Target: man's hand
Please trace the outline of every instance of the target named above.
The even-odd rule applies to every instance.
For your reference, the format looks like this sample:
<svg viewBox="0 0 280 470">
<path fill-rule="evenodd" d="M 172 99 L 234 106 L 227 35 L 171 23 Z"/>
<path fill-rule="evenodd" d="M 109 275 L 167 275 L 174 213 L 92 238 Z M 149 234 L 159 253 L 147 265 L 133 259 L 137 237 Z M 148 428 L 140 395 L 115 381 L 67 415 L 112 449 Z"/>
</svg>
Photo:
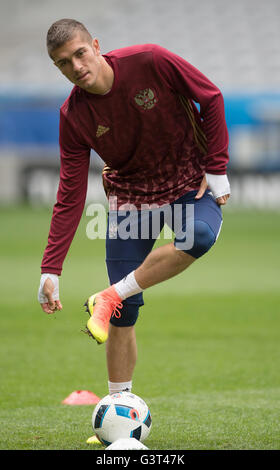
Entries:
<svg viewBox="0 0 280 470">
<path fill-rule="evenodd" d="M 62 305 L 59 299 L 59 283 L 58 276 L 54 274 L 50 274 L 44 273 L 41 277 L 39 289 L 38 294 L 38 299 L 41 305 L 43 311 L 48 314 L 52 314 L 57 310 L 62 310 Z"/>
<path fill-rule="evenodd" d="M 198 192 L 194 199 L 200 199 L 203 195 L 207 189 L 209 187 L 218 205 L 226 205 L 227 201 L 230 196 L 230 186 L 226 175 L 218 175 L 206 174 L 203 178 Z"/>
</svg>

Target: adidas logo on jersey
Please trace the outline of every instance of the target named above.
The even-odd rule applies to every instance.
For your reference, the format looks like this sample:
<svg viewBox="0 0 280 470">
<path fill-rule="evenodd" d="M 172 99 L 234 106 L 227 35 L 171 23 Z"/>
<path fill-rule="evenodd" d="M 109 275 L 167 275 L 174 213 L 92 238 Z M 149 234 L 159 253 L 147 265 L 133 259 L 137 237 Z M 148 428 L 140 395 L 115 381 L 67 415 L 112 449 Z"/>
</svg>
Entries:
<svg viewBox="0 0 280 470">
<path fill-rule="evenodd" d="M 97 138 L 98 136 L 98 138 L 104 134 L 111 129 L 108 127 L 104 127 L 106 126 L 99 125 L 97 129 L 96 136 Z"/>
</svg>

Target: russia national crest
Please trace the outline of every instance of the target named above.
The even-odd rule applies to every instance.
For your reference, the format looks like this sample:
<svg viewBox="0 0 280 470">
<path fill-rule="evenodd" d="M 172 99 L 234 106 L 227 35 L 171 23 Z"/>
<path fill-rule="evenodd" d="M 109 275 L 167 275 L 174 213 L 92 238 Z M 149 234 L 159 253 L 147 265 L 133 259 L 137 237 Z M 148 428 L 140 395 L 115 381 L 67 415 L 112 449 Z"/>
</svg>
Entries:
<svg viewBox="0 0 280 470">
<path fill-rule="evenodd" d="M 137 105 L 143 108 L 144 110 L 148 110 L 153 108 L 154 107 L 158 100 L 156 99 L 154 91 L 150 88 L 145 88 L 147 89 L 141 90 L 139 91 L 134 98 Z"/>
</svg>

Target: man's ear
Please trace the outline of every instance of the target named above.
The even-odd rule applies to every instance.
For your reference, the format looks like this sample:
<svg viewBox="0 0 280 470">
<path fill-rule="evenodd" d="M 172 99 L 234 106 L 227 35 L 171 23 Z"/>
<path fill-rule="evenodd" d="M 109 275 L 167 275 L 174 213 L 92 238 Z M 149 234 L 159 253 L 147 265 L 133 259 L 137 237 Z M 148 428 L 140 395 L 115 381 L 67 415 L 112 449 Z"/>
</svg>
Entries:
<svg viewBox="0 0 280 470">
<path fill-rule="evenodd" d="M 92 46 L 95 51 L 96 51 L 97 55 L 100 55 L 100 47 L 99 42 L 97 38 L 94 38 L 92 42 Z"/>
</svg>

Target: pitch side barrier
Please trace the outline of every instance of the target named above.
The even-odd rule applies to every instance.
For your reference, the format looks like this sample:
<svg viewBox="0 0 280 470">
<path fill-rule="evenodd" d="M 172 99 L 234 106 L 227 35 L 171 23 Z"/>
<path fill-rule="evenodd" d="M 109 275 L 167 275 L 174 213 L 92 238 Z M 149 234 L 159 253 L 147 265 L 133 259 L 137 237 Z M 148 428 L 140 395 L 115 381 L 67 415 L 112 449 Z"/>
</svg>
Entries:
<svg viewBox="0 0 280 470">
<path fill-rule="evenodd" d="M 53 96 L 42 91 L 31 94 L 0 94 L 0 204 L 6 204 L 26 202 L 32 205 L 51 205 L 55 202 L 59 178 L 59 108 L 67 96 L 62 94 Z M 230 158 L 228 172 L 232 193 L 226 208 L 280 210 L 280 92 L 248 92 L 223 90 L 227 125 L 230 139 Z M 92 202 L 107 203 L 102 185 L 101 174 L 104 163 L 92 150 L 92 163 L 90 168 L 87 200 L 87 204 Z"/>
</svg>

